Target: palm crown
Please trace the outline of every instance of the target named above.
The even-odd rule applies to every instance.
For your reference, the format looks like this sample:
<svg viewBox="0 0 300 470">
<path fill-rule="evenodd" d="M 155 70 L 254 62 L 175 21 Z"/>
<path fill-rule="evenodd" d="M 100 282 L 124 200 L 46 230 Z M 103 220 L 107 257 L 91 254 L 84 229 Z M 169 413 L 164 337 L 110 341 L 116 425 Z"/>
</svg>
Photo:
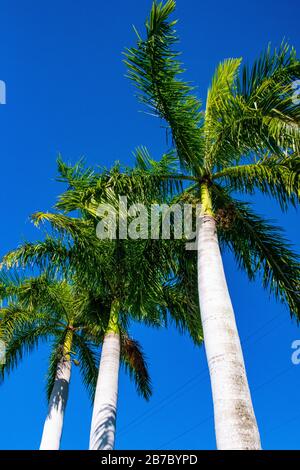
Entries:
<svg viewBox="0 0 300 470">
<path fill-rule="evenodd" d="M 85 289 L 98 293 L 102 303 L 102 321 L 108 322 L 110 307 L 114 299 L 118 298 L 122 306 L 119 315 L 120 324 L 127 326 L 129 317 L 137 320 L 141 320 L 151 325 L 159 326 L 169 321 L 174 322 L 181 331 L 187 331 L 198 345 L 202 340 L 202 331 L 197 297 L 195 253 L 186 252 L 184 240 L 100 240 L 96 237 L 97 207 L 101 202 L 117 204 L 119 195 L 128 195 L 129 202 L 144 201 L 147 205 L 154 201 L 165 201 L 165 193 L 169 194 L 173 185 L 171 180 L 161 186 L 160 178 L 170 167 L 171 158 L 167 156 L 157 165 L 153 164 L 146 170 L 141 161 L 145 162 L 145 154 L 139 150 L 136 158 L 140 163 L 137 169 L 122 171 L 118 166 L 100 173 L 87 169 L 80 163 L 71 168 L 60 159 L 58 161 L 59 179 L 69 185 L 67 191 L 60 196 L 55 208 L 60 209 L 60 213 L 36 213 L 31 218 L 37 226 L 49 222 L 53 232 L 46 236 L 45 240 L 37 243 L 25 243 L 5 256 L 2 264 L 9 268 L 16 266 L 35 266 L 65 275 L 72 272 Z M 71 211 L 79 211 L 79 218 L 66 215 Z M 130 191 L 135 184 L 138 191 Z"/>
<path fill-rule="evenodd" d="M 98 372 L 99 355 L 98 350 L 102 342 L 107 324 L 107 312 L 100 296 L 90 291 L 85 291 L 80 284 L 73 281 L 69 282 L 65 279 L 55 279 L 47 274 L 23 279 L 18 276 L 1 274 L 1 298 L 8 304 L 1 309 L 1 336 L 6 342 L 6 361 L 1 370 L 3 377 L 17 366 L 25 353 L 29 352 L 44 341 L 52 341 L 46 385 L 48 401 L 51 394 L 60 360 L 64 356 L 79 366 L 83 381 L 92 400 L 94 395 Z M 138 391 L 144 398 L 149 399 L 151 392 L 151 384 L 147 366 L 141 347 L 138 342 L 132 339 L 123 324 L 121 331 L 121 360 L 125 368 L 134 380 Z"/>
<path fill-rule="evenodd" d="M 152 112 L 168 122 L 174 144 L 174 149 L 183 170 L 182 174 L 177 173 L 178 179 L 187 179 L 192 183 L 185 195 L 192 202 L 201 202 L 203 213 L 214 215 L 217 222 L 220 242 L 232 251 L 238 263 L 247 273 L 250 279 L 260 275 L 265 286 L 280 299 L 287 302 L 292 314 L 300 315 L 299 298 L 299 259 L 283 236 L 280 229 L 254 212 L 250 204 L 236 199 L 233 194 L 251 195 L 257 190 L 275 199 L 284 211 L 289 204 L 296 205 L 300 195 L 299 173 L 300 169 L 300 110 L 293 99 L 293 81 L 300 78 L 300 64 L 296 57 L 294 49 L 285 44 L 273 52 L 270 47 L 251 67 L 241 67 L 241 59 L 226 59 L 218 66 L 207 94 L 206 107 L 202 112 L 200 101 L 192 94 L 193 88 L 178 77 L 183 71 L 175 46 L 178 40 L 174 27 L 177 21 L 168 20 L 175 7 L 175 0 L 169 0 L 164 4 L 154 2 L 149 18 L 146 23 L 146 38 L 142 39 L 138 33 L 137 46 L 127 50 L 125 62 L 128 66 L 129 76 L 140 91 L 140 101 L 151 108 Z"/>
<path fill-rule="evenodd" d="M 97 175 L 80 165 L 69 167 L 59 160 L 60 179 L 68 183 L 68 190 L 61 196 L 57 206 L 64 213 L 35 213 L 32 218 L 36 225 L 50 224 L 51 231 L 42 242 L 24 244 L 4 257 L 2 264 L 8 268 L 15 266 L 36 266 L 41 269 L 45 269 L 52 275 L 62 275 L 75 280 L 78 290 L 89 295 L 84 317 L 90 329 L 96 328 L 95 337 L 100 330 L 103 341 L 95 395 L 90 442 L 90 449 L 101 449 L 112 448 L 114 442 L 118 375 L 120 358 L 137 384 L 137 388 L 145 398 L 149 398 L 151 392 L 148 372 L 140 347 L 126 333 L 130 320 L 143 321 L 146 325 L 159 326 L 164 325 L 171 319 L 182 332 L 187 330 L 196 344 L 202 343 L 202 332 L 195 281 L 195 255 L 186 260 L 183 240 L 176 240 L 170 247 L 159 240 L 144 239 L 132 240 L 100 240 L 96 237 L 97 207 L 101 202 L 115 204 L 120 194 L 131 194 L 128 184 L 138 183 L 138 198 L 146 197 L 164 198 L 164 191 L 156 172 L 152 169 L 148 179 L 140 167 L 134 173 L 122 172 L 116 167 Z M 78 211 L 77 218 L 67 215 L 69 211 Z M 135 200 L 136 195 L 128 199 Z"/>
<path fill-rule="evenodd" d="M 152 325 L 160 325 L 170 316 L 181 330 L 188 331 L 196 343 L 203 341 L 201 315 L 212 386 L 218 448 L 226 449 L 260 449 L 260 439 L 252 403 L 233 309 L 225 278 L 218 242 L 232 251 L 239 266 L 245 270 L 251 280 L 260 276 L 264 286 L 280 300 L 288 304 L 291 314 L 300 319 L 300 260 L 278 228 L 256 213 L 245 199 L 257 190 L 277 201 L 282 210 L 298 203 L 300 194 L 299 176 L 300 164 L 300 110 L 294 99 L 293 81 L 300 79 L 300 65 L 294 49 L 283 43 L 278 50 L 267 49 L 251 68 L 241 65 L 241 59 L 226 59 L 218 66 L 207 94 L 206 106 L 203 110 L 190 85 L 179 78 L 183 71 L 175 46 L 178 41 L 174 21 L 169 19 L 175 7 L 175 0 L 167 0 L 165 4 L 154 1 L 146 27 L 145 40 L 137 33 L 137 46 L 126 51 L 126 61 L 130 78 L 140 90 L 139 98 L 154 114 L 167 121 L 174 146 L 156 163 L 144 147 L 136 151 L 137 168 L 122 170 L 118 164 L 111 169 L 97 173 L 79 163 L 72 168 L 59 159 L 60 179 L 68 184 L 68 190 L 61 195 L 56 206 L 60 213 L 37 213 L 32 217 L 36 225 L 47 220 L 56 236 L 48 235 L 43 242 L 25 244 L 5 257 L 3 263 L 6 267 L 36 265 L 52 274 L 66 276 L 72 283 L 63 283 L 61 303 L 55 305 L 48 294 L 35 296 L 35 280 L 30 280 L 30 296 L 22 297 L 28 286 L 18 287 L 17 301 L 4 308 L 4 332 L 10 337 L 8 370 L 22 351 L 35 345 L 37 338 L 52 332 L 57 339 L 52 356 L 49 379 L 51 383 L 64 338 L 72 331 L 78 342 L 78 356 L 83 365 L 84 381 L 94 385 L 95 360 L 88 342 L 103 343 L 92 425 L 90 448 L 112 449 L 114 441 L 119 353 L 146 398 L 150 395 L 150 384 L 145 362 L 137 343 L 130 340 L 126 332 L 129 319 L 140 320 Z M 146 204 L 171 201 L 201 204 L 200 225 L 197 241 L 197 254 L 186 251 L 184 240 L 97 240 L 95 233 L 98 220 L 97 207 L 102 202 L 117 205 L 118 197 L 126 194 L 130 201 Z M 10 287 L 3 290 L 3 296 L 10 296 L 17 287 Z M 65 301 L 71 309 L 72 316 L 66 315 Z M 33 301 L 36 308 L 35 317 L 30 317 Z M 201 312 L 197 303 L 197 276 Z M 78 211 L 78 216 L 70 217 L 71 211 Z M 63 349 L 70 357 L 71 351 Z"/>
<path fill-rule="evenodd" d="M 101 340 L 101 330 L 98 326 L 98 335 L 96 335 L 96 326 L 87 323 L 82 315 L 84 299 L 83 295 L 76 292 L 76 286 L 70 284 L 65 280 L 56 280 L 49 278 L 46 274 L 41 276 L 22 279 L 18 277 L 14 279 L 11 275 L 2 275 L 1 283 L 2 291 L 2 298 L 9 302 L 1 309 L 2 319 L 2 335 L 7 343 L 6 362 L 2 371 L 3 375 L 8 373 L 15 368 L 25 353 L 35 348 L 43 341 L 51 341 L 52 344 L 47 379 L 47 397 L 50 398 L 58 365 L 63 356 L 74 358 L 76 365 L 80 365 L 83 380 L 92 398 L 97 376 L 97 355 L 95 351 L 95 344 Z M 65 344 L 69 342 L 69 349 Z M 73 337 L 68 339 L 71 333 Z"/>
</svg>

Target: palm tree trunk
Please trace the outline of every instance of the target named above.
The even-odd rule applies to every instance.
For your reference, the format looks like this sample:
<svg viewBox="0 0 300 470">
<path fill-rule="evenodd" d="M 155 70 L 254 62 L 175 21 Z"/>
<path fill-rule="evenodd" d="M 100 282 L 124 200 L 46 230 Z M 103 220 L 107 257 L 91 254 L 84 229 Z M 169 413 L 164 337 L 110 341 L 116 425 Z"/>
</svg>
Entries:
<svg viewBox="0 0 300 470">
<path fill-rule="evenodd" d="M 241 346 L 233 309 L 224 272 L 219 246 L 215 220 L 212 214 L 211 204 L 207 187 L 203 187 L 202 192 L 202 213 L 200 220 L 198 238 L 198 283 L 200 307 L 204 336 L 204 340 L 210 375 L 213 398 L 217 448 L 222 450 L 231 449 L 237 450 L 256 449 L 261 449 L 260 438 L 249 389 Z"/>
<path fill-rule="evenodd" d="M 55 380 L 52 392 L 50 397 L 47 417 L 44 426 L 42 438 L 40 446 L 40 450 L 59 450 L 63 427 L 65 409 L 67 404 L 71 372 L 71 360 L 70 353 L 72 345 L 73 335 L 72 329 L 69 329 L 66 334 L 65 341 L 63 348 L 63 355 L 59 362 L 57 369 Z"/>
<path fill-rule="evenodd" d="M 89 450 L 112 450 L 114 447 L 116 424 L 116 418 L 118 391 L 118 381 L 120 361 L 120 335 L 118 325 L 118 315 L 119 303 L 116 301 L 112 303 L 110 320 L 103 343 L 94 403 L 91 428 Z"/>
</svg>

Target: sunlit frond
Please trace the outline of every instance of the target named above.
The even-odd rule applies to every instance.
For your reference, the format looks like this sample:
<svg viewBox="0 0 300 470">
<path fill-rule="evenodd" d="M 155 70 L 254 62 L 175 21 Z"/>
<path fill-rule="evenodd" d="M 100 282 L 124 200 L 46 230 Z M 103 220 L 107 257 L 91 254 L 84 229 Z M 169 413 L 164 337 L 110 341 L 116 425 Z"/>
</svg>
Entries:
<svg viewBox="0 0 300 470">
<path fill-rule="evenodd" d="M 281 159 L 274 157 L 266 157 L 254 164 L 239 165 L 225 168 L 220 172 L 214 174 L 213 179 L 217 181 L 222 182 L 233 190 L 243 193 L 254 194 L 255 190 L 257 189 L 278 201 L 282 209 L 287 209 L 289 204 L 295 205 L 299 202 L 300 194 L 300 158 L 297 156 L 291 156 Z"/>
<path fill-rule="evenodd" d="M 250 280 L 261 279 L 263 286 L 279 300 L 287 304 L 292 314 L 300 319 L 300 259 L 283 235 L 282 230 L 256 214 L 248 204 L 234 199 L 222 187 L 215 187 L 213 195 L 216 216 L 218 224 L 218 231 L 221 243 L 225 243 L 232 251 L 239 266 L 247 272 Z"/>
<path fill-rule="evenodd" d="M 173 48 L 178 41 L 175 28 L 176 20 L 170 20 L 169 17 L 175 8 L 174 0 L 168 0 L 165 4 L 153 2 L 150 16 L 146 23 L 146 38 L 142 39 L 138 34 L 137 39 L 137 46 L 127 50 L 125 62 L 128 68 L 128 76 L 140 91 L 140 100 L 156 115 L 162 118 L 169 124 L 176 147 L 180 163 L 185 167 L 190 164 L 200 173 L 203 159 L 202 128 L 203 117 L 200 111 L 200 101 L 192 95 L 193 87 L 178 78 L 184 72 L 178 58 L 178 52 Z"/>
<path fill-rule="evenodd" d="M 52 322 L 45 322 L 42 320 L 34 317 L 30 320 L 24 321 L 20 324 L 20 323 L 14 328 L 11 334 L 5 336 L 6 348 L 6 361 L 2 368 L 2 376 L 9 374 L 20 362 L 23 358 L 23 356 L 28 354 L 34 350 L 38 346 L 40 342 L 46 342 L 52 337 L 55 332 L 55 330 Z"/>
</svg>

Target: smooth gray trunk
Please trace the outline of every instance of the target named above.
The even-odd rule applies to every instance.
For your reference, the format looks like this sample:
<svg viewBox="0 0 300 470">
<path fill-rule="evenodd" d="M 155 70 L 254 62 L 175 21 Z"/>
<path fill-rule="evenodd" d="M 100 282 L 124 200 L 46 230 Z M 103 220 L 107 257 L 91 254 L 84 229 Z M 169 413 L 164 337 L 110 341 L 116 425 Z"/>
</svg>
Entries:
<svg viewBox="0 0 300 470">
<path fill-rule="evenodd" d="M 261 449 L 260 438 L 249 389 L 241 346 L 232 305 L 226 282 L 218 240 L 215 221 L 212 216 L 201 216 L 198 238 L 198 283 L 200 307 L 204 336 L 204 340 L 210 375 L 213 399 L 217 448 L 221 450 L 232 450 Z"/>
<path fill-rule="evenodd" d="M 68 394 L 71 372 L 71 361 L 63 357 L 59 363 L 54 384 L 49 403 L 47 417 L 44 426 L 42 438 L 40 446 L 40 450 L 59 450 L 63 427 L 64 415 L 68 398 Z"/>
<path fill-rule="evenodd" d="M 118 393 L 118 381 L 120 361 L 120 334 L 110 331 L 105 336 L 102 348 L 101 358 L 95 395 L 92 419 L 89 450 L 112 450 L 114 447 L 116 424 L 116 413 Z"/>
</svg>

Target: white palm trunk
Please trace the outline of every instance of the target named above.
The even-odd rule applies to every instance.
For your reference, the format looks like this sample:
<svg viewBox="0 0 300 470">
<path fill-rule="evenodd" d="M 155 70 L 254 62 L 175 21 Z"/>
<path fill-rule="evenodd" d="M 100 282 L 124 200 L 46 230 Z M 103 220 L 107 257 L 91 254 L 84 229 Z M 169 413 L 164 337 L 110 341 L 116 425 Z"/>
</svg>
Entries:
<svg viewBox="0 0 300 470">
<path fill-rule="evenodd" d="M 40 446 L 40 450 L 59 450 L 63 427 L 64 415 L 68 398 L 69 385 L 71 374 L 71 361 L 64 356 L 60 361 L 58 365 L 55 381 L 51 395 L 48 408 L 48 414 L 44 426 L 42 438 Z"/>
<path fill-rule="evenodd" d="M 198 238 L 198 284 L 200 305 L 204 336 L 204 340 L 210 375 L 213 398 L 217 448 L 224 450 L 232 449 L 236 450 L 257 449 L 261 448 L 259 433 L 249 390 L 242 351 L 232 305 L 226 282 L 219 246 L 215 221 L 213 217 L 209 215 L 200 216 L 200 224 Z"/>
<path fill-rule="evenodd" d="M 105 336 L 102 348 L 101 358 L 95 395 L 92 419 L 89 450 L 112 450 L 114 447 L 116 424 L 116 413 L 118 393 L 118 381 L 120 361 L 120 334 L 116 331 L 109 331 Z"/>
</svg>

